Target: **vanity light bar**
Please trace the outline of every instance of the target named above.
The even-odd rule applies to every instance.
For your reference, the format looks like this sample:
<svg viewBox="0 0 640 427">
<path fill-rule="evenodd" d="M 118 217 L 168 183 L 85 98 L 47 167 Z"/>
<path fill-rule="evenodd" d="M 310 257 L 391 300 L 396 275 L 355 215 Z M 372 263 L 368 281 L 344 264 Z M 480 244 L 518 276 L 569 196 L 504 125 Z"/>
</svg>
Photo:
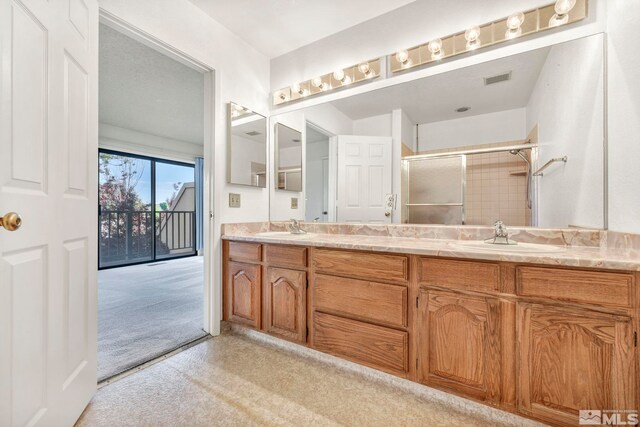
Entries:
<svg viewBox="0 0 640 427">
<path fill-rule="evenodd" d="M 482 48 L 505 42 L 522 36 L 536 33 L 583 20 L 587 17 L 588 7 L 588 0 L 557 0 L 556 2 L 524 12 L 516 12 L 508 17 L 478 26 L 473 26 L 464 31 L 446 37 L 434 39 L 426 43 L 409 49 L 401 50 L 389 56 L 390 69 L 392 73 L 399 73 L 409 69 Z"/>
<path fill-rule="evenodd" d="M 380 76 L 381 62 L 379 58 L 372 60 L 366 61 L 356 65 L 337 70 L 331 73 L 302 82 L 293 84 L 292 86 L 275 91 L 273 95 L 273 105 L 275 106 L 320 94 L 356 83 L 371 80 Z"/>
</svg>

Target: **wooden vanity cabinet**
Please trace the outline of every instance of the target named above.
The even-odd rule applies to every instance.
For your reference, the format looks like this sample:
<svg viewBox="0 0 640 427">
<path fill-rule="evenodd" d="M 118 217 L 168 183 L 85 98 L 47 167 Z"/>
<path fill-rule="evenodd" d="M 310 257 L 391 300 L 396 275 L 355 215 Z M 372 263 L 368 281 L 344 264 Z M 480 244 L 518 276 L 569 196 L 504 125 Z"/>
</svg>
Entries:
<svg viewBox="0 0 640 427">
<path fill-rule="evenodd" d="M 292 340 L 300 342 L 306 342 L 307 331 L 306 310 L 306 291 L 307 285 L 306 272 L 281 268 L 267 267 L 264 283 L 264 302 L 265 314 L 264 331 Z"/>
<path fill-rule="evenodd" d="M 457 292 L 428 289 L 420 289 L 418 293 L 418 306 L 416 323 L 418 364 L 417 369 L 417 380 L 424 384 L 450 390 L 483 401 L 494 404 L 501 403 L 501 315 L 500 304 L 497 298 L 472 296 Z"/>
<path fill-rule="evenodd" d="M 554 425 L 577 425 L 579 409 L 637 410 L 640 405 L 640 361 L 638 356 L 637 333 L 640 328 L 640 274 L 569 267 L 549 266 L 333 249 L 232 242 L 224 242 L 224 318 L 309 346 L 323 352 Z"/>
<path fill-rule="evenodd" d="M 595 409 L 638 410 L 639 406 L 636 384 L 637 373 L 635 364 L 634 331 L 632 319 L 628 316 L 604 313 L 588 309 L 525 303 L 519 303 L 517 315 L 518 323 L 518 412 L 554 424 L 576 425 L 580 409 Z"/>
<path fill-rule="evenodd" d="M 225 286 L 225 320 L 247 325 L 256 328 L 260 328 L 261 316 L 261 265 L 229 261 L 227 267 L 227 274 Z"/>
</svg>

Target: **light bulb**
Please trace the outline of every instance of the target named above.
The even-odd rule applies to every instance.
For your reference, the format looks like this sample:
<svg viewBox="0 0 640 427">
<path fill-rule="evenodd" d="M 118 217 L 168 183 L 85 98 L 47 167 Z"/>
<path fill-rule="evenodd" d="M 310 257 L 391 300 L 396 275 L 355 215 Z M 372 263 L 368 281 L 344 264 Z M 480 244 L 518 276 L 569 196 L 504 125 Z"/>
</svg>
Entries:
<svg viewBox="0 0 640 427">
<path fill-rule="evenodd" d="M 481 30 L 479 26 L 475 26 L 470 28 L 465 31 L 465 39 L 469 42 L 473 42 L 478 40 L 480 36 L 481 32 Z"/>
<path fill-rule="evenodd" d="M 342 85 L 349 85 L 352 81 L 350 76 L 345 76 L 341 81 Z"/>
<path fill-rule="evenodd" d="M 433 40 L 428 43 L 427 47 L 428 49 L 431 53 L 431 58 L 435 60 L 441 58 L 443 54 L 442 45 L 442 40 L 438 38 Z"/>
<path fill-rule="evenodd" d="M 523 12 L 518 12 L 509 16 L 507 19 L 506 25 L 510 30 L 515 31 L 519 29 L 523 23 L 525 19 L 525 16 Z"/>
<path fill-rule="evenodd" d="M 479 26 L 475 26 L 466 30 L 464 36 L 467 41 L 466 46 L 467 49 L 471 50 L 475 49 L 480 46 L 480 41 L 479 39 L 481 34 L 481 30 Z"/>
<path fill-rule="evenodd" d="M 358 70 L 363 74 L 367 76 L 371 73 L 369 63 L 362 63 L 358 65 Z"/>
<path fill-rule="evenodd" d="M 574 7 L 576 3 L 576 0 L 557 0 L 554 7 L 556 14 L 560 15 L 560 16 L 568 14 Z"/>
<path fill-rule="evenodd" d="M 301 91 L 301 87 L 300 84 L 296 83 L 294 83 L 291 87 L 292 91 L 298 93 L 302 92 Z"/>
<path fill-rule="evenodd" d="M 438 38 L 433 40 L 428 43 L 428 50 L 432 53 L 438 53 L 441 51 L 442 47 L 442 40 Z"/>
<path fill-rule="evenodd" d="M 569 18 L 568 14 L 561 15 L 555 14 L 550 18 L 549 22 L 549 26 L 552 27 L 557 27 L 568 23 Z"/>
<path fill-rule="evenodd" d="M 341 69 L 336 71 L 333 74 L 334 79 L 342 82 L 344 80 L 345 76 L 344 70 Z"/>
<path fill-rule="evenodd" d="M 406 64 L 408 62 L 409 58 L 409 54 L 407 50 L 401 50 L 397 52 L 395 56 L 396 60 L 402 64 Z"/>
<path fill-rule="evenodd" d="M 317 77 L 312 80 L 312 85 L 317 88 L 320 88 L 320 90 L 322 85 L 323 87 L 323 83 L 321 78 L 319 77 Z"/>
<path fill-rule="evenodd" d="M 276 94 L 276 95 L 278 99 L 283 102 L 286 101 L 287 101 L 288 98 L 286 94 L 282 91 L 281 91 Z"/>
</svg>

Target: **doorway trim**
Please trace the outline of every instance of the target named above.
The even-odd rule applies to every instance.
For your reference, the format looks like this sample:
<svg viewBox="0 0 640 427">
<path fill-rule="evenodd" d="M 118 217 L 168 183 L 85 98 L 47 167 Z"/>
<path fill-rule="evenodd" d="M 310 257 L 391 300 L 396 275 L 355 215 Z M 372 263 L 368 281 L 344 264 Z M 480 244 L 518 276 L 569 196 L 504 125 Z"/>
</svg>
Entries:
<svg viewBox="0 0 640 427">
<path fill-rule="evenodd" d="M 219 103 L 219 92 L 218 81 L 214 67 L 197 59 L 174 46 L 158 38 L 104 9 L 99 7 L 99 22 L 203 74 L 204 78 L 204 139 L 203 143 L 204 163 L 204 213 L 203 229 L 204 292 L 203 311 L 204 317 L 203 328 L 205 332 L 214 335 L 219 335 L 221 314 L 221 298 L 220 291 L 216 291 L 216 285 L 219 281 L 214 278 L 214 255 L 213 251 L 214 233 L 213 221 L 215 209 L 215 174 L 213 169 L 215 164 L 215 125 L 217 115 L 223 113 L 217 111 L 216 107 Z"/>
</svg>

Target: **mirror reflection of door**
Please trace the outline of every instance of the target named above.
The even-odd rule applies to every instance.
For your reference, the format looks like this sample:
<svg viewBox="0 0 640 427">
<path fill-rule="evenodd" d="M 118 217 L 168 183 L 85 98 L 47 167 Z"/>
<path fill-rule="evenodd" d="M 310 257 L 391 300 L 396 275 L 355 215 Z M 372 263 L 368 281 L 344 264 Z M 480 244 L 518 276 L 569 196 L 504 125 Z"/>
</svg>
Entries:
<svg viewBox="0 0 640 427">
<path fill-rule="evenodd" d="M 329 200 L 329 141 L 330 135 L 321 129 L 308 123 L 306 129 L 306 171 L 305 175 L 306 187 L 306 207 L 305 217 L 306 221 L 328 222 Z"/>
</svg>

